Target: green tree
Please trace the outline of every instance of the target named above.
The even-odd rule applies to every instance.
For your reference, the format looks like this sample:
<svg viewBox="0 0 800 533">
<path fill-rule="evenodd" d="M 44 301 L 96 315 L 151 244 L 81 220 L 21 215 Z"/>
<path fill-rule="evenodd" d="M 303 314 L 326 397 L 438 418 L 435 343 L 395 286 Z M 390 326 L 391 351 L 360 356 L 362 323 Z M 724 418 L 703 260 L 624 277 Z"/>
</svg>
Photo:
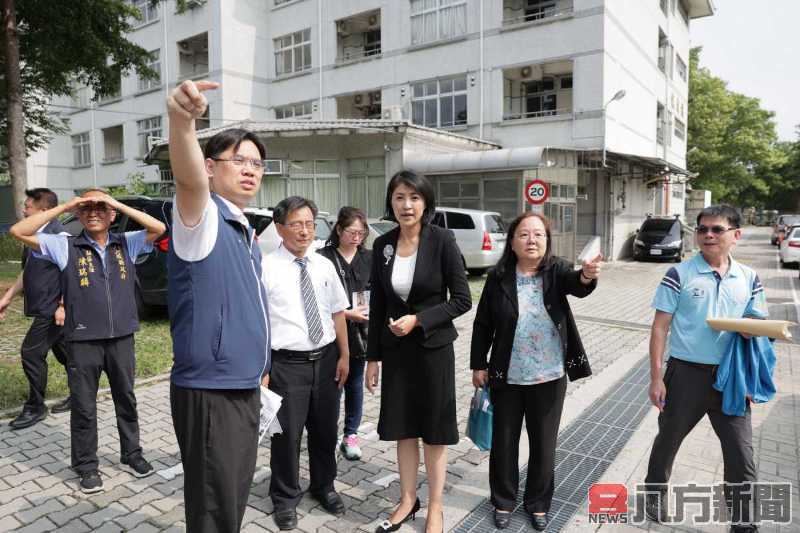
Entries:
<svg viewBox="0 0 800 533">
<path fill-rule="evenodd" d="M 786 154 L 777 147 L 777 136 L 773 113 L 761 108 L 759 100 L 729 90 L 725 81 L 715 76 L 706 68 L 699 67 L 700 47 L 690 50 L 690 64 L 687 163 L 689 170 L 698 175 L 692 183 L 695 188 L 711 190 L 713 199 L 741 206 L 755 205 L 763 206 L 781 181 L 780 169 L 786 162 Z"/>
<path fill-rule="evenodd" d="M 0 137 L 7 148 L 3 155 L 11 175 L 16 205 L 21 206 L 27 181 L 25 160 L 29 152 L 45 145 L 53 134 L 63 131 L 65 124 L 58 118 L 48 114 L 46 105 L 53 97 L 70 95 L 73 80 L 90 87 L 98 98 L 117 91 L 121 76 L 135 69 L 142 76 L 151 77 L 157 74 L 147 67 L 149 56 L 145 49 L 127 40 L 126 35 L 132 28 L 132 21 L 141 17 L 138 9 L 125 0 L 71 0 L 64 2 L 43 0 L 2 0 L 3 44 L 0 54 L 4 64 L 2 110 L 4 120 L 0 122 Z"/>
</svg>

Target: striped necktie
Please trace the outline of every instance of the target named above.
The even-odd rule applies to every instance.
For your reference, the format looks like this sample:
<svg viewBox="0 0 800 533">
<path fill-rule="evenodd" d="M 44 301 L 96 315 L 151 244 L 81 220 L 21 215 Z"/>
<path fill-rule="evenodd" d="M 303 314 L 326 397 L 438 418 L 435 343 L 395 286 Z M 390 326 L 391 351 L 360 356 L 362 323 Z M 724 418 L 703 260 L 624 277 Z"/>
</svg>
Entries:
<svg viewBox="0 0 800 533">
<path fill-rule="evenodd" d="M 304 308 L 308 329 L 308 334 L 310 339 L 314 344 L 318 344 L 322 338 L 323 332 L 320 316 L 316 300 L 313 286 L 307 270 L 307 258 L 295 258 L 295 262 L 300 266 L 300 283 Z"/>
</svg>

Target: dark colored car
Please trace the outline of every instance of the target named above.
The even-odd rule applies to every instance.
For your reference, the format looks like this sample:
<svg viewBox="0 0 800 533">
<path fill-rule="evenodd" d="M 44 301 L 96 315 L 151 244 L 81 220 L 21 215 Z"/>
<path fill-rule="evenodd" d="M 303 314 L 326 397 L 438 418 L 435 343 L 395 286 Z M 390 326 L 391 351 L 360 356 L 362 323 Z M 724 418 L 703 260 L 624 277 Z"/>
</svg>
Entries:
<svg viewBox="0 0 800 533">
<path fill-rule="evenodd" d="M 156 307 L 167 307 L 167 253 L 169 249 L 170 242 L 172 198 L 125 197 L 117 199 L 123 203 L 146 213 L 163 222 L 167 227 L 167 231 L 154 242 L 153 250 L 139 255 L 135 259 L 137 279 L 136 288 L 136 301 L 140 316 L 144 318 Z M 120 233 L 141 230 L 142 226 L 125 215 L 118 213 L 109 231 Z M 73 215 L 63 221 L 67 231 L 73 235 L 79 235 L 83 228 L 78 219 Z"/>
<path fill-rule="evenodd" d="M 168 230 L 154 242 L 153 250 L 139 255 L 135 260 L 137 277 L 136 292 L 137 307 L 141 318 L 145 318 L 156 308 L 165 308 L 167 304 L 167 252 L 169 251 L 172 219 L 172 198 L 153 198 L 142 196 L 118 198 L 119 201 L 136 209 L 143 211 L 164 223 Z M 137 231 L 143 229 L 141 225 L 123 214 L 118 214 L 109 231 L 118 232 Z M 255 213 L 245 212 L 249 221 L 259 236 L 272 223 L 272 217 Z M 66 229 L 70 234 L 77 235 L 83 230 L 82 226 L 77 218 L 71 216 L 64 221 Z"/>
<path fill-rule="evenodd" d="M 633 257 L 637 260 L 662 259 L 680 262 L 684 251 L 683 228 L 681 221 L 677 217 L 667 218 L 648 217 L 638 230 L 634 240 Z"/>
</svg>

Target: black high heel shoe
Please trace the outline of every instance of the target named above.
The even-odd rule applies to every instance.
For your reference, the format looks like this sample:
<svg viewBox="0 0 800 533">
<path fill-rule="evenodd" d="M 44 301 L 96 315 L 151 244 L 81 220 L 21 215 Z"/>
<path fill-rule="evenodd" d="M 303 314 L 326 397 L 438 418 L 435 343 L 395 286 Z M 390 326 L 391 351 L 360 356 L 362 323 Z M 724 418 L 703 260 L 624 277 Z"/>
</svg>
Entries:
<svg viewBox="0 0 800 533">
<path fill-rule="evenodd" d="M 419 498 L 417 498 L 411 511 L 398 523 L 394 524 L 389 520 L 385 520 L 376 528 L 375 533 L 386 533 L 395 531 L 399 529 L 402 525 L 410 519 L 415 520 L 416 513 L 420 510 L 420 502 Z"/>
</svg>

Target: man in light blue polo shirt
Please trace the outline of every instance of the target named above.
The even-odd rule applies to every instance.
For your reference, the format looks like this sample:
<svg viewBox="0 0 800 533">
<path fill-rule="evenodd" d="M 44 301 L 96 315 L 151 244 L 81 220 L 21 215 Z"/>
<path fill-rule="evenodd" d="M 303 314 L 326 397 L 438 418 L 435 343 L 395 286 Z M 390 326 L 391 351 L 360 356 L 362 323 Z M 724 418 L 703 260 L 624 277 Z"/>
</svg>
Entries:
<svg viewBox="0 0 800 533">
<path fill-rule="evenodd" d="M 650 400 L 660 411 L 658 420 L 659 430 L 651 451 L 646 482 L 653 491 L 663 491 L 669 479 L 675 457 L 683 440 L 701 419 L 707 414 L 721 443 L 724 463 L 724 479 L 726 484 L 754 482 L 757 478 L 753 456 L 751 416 L 749 401 L 744 417 L 730 416 L 722 413 L 722 393 L 713 388 L 717 368 L 735 333 L 714 331 L 706 323 L 707 318 L 742 318 L 750 305 L 766 314 L 766 301 L 763 287 L 756 273 L 750 268 L 735 261 L 729 254 L 741 236 L 739 213 L 729 206 L 720 205 L 704 208 L 697 217 L 696 238 L 700 253 L 667 271 L 656 292 L 652 305 L 656 311 L 652 327 L 650 343 Z M 648 497 L 646 512 L 650 520 L 663 521 L 666 515 L 662 497 Z M 747 510 L 743 509 L 741 513 L 733 512 L 731 531 L 753 531 Z M 662 378 L 662 367 L 669 332 L 669 359 Z"/>
</svg>

